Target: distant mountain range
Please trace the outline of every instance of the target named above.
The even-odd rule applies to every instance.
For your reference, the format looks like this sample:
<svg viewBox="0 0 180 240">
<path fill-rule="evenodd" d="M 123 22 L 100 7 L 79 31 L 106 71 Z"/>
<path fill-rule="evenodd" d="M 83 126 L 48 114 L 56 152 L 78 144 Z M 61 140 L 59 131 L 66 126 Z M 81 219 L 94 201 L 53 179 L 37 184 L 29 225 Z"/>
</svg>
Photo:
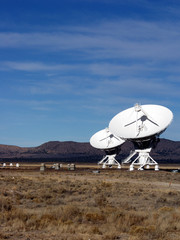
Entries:
<svg viewBox="0 0 180 240">
<path fill-rule="evenodd" d="M 40 162 L 51 161 L 74 162 L 95 162 L 100 161 L 105 152 L 94 148 L 88 143 L 82 143 L 69 141 L 63 142 L 55 141 L 51 141 L 36 147 L 22 147 L 6 145 L 0 145 L 0 159 L 2 162 L 6 160 L 7 161 L 15 160 L 16 161 L 36 161 Z M 160 141 L 155 149 L 153 149 L 150 155 L 157 161 L 162 163 L 169 162 L 176 163 L 180 163 L 180 141 L 173 141 L 165 139 L 160 139 Z M 132 142 L 125 142 L 121 147 L 121 151 L 117 158 L 117 159 L 122 160 L 129 155 L 130 151 L 134 149 Z"/>
</svg>

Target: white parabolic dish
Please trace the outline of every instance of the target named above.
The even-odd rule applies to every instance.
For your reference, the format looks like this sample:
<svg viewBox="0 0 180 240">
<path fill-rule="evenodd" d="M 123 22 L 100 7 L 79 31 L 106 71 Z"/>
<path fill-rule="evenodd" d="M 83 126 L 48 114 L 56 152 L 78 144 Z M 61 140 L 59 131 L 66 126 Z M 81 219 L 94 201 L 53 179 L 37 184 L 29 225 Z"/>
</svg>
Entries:
<svg viewBox="0 0 180 240">
<path fill-rule="evenodd" d="M 105 150 L 108 149 L 114 148 L 124 143 L 125 141 L 121 139 L 120 138 L 115 136 L 110 132 L 108 128 L 101 130 L 95 133 L 90 139 L 90 143 L 94 148 L 101 149 Z"/>
<path fill-rule="evenodd" d="M 145 138 L 150 136 L 157 135 L 161 134 L 170 124 L 173 118 L 173 113 L 167 108 L 163 106 L 157 105 L 139 105 L 137 104 L 133 107 L 125 110 L 116 115 L 110 122 L 109 125 L 109 130 L 115 135 L 121 138 L 126 139 L 138 139 Z"/>
</svg>

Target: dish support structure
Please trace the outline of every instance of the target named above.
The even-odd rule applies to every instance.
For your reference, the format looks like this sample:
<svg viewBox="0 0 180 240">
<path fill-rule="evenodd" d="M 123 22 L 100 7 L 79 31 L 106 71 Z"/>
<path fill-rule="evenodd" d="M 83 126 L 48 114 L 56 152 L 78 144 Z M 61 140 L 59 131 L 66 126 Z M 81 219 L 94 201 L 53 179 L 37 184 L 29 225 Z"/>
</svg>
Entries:
<svg viewBox="0 0 180 240">
<path fill-rule="evenodd" d="M 138 170 L 144 170 L 144 168 L 145 166 L 147 170 L 148 168 L 149 170 L 150 166 L 154 166 L 154 170 L 157 171 L 159 170 L 159 167 L 157 162 L 150 156 L 151 148 L 146 148 L 148 149 L 136 149 L 135 151 L 131 152 L 129 156 L 123 161 L 123 164 L 125 164 L 131 162 L 129 170 L 132 171 L 134 170 L 134 166 L 139 166 Z M 131 161 L 132 157 L 134 157 L 137 153 L 138 155 L 132 162 Z"/>
<path fill-rule="evenodd" d="M 118 155 L 120 151 L 120 147 L 119 146 L 117 147 L 112 149 L 104 150 L 106 154 L 98 163 L 100 165 L 102 165 L 102 168 L 110 167 L 115 166 L 117 166 L 118 169 L 121 169 L 121 164 L 116 160 L 116 156 Z"/>
</svg>

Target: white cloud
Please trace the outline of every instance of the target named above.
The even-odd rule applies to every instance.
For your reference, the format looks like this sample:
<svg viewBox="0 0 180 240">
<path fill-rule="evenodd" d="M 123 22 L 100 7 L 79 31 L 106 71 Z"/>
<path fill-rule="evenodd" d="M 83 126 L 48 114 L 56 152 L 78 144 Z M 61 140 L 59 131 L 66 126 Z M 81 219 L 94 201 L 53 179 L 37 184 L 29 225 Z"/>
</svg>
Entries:
<svg viewBox="0 0 180 240">
<path fill-rule="evenodd" d="M 79 69 L 81 66 L 76 65 L 58 64 L 47 64 L 40 62 L 17 62 L 7 61 L 5 62 L 1 62 L 1 70 L 12 70 L 29 71 L 63 71 Z"/>
<path fill-rule="evenodd" d="M 15 33 L 11 32 L 7 33 L 0 32 L 0 47 L 3 48 L 32 49 L 36 49 L 38 51 L 77 51 L 85 58 L 117 58 L 132 58 L 162 60 L 179 59 L 180 57 L 179 45 L 180 37 L 180 22 L 175 23 L 173 22 L 151 22 L 128 20 L 117 20 L 115 23 L 115 21 L 100 23 L 95 26 L 94 25 L 85 27 L 61 27 L 61 29 L 55 32 L 27 33 Z"/>
</svg>

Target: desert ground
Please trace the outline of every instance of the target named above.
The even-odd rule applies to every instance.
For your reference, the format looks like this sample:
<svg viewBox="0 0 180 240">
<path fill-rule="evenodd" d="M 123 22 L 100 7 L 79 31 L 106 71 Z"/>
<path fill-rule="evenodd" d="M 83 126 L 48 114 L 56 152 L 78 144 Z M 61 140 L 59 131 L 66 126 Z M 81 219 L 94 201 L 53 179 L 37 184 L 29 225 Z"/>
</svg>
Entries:
<svg viewBox="0 0 180 240">
<path fill-rule="evenodd" d="M 149 170 L 129 172 L 127 166 L 120 169 L 102 169 L 94 165 L 77 165 L 75 171 L 70 171 L 65 165 L 59 170 L 52 169 L 50 163 L 45 171 L 40 171 L 40 164 L 21 164 L 19 168 L 12 167 L 0 168 L 0 182 L 1 186 L 0 193 L 0 239 L 18 240 L 16 239 L 29 240 L 110 240 L 116 239 L 127 240 L 180 240 L 180 172 L 171 172 L 171 169 L 175 169 L 179 166 L 172 166 L 168 165 L 162 166 L 160 171 Z"/>
</svg>

